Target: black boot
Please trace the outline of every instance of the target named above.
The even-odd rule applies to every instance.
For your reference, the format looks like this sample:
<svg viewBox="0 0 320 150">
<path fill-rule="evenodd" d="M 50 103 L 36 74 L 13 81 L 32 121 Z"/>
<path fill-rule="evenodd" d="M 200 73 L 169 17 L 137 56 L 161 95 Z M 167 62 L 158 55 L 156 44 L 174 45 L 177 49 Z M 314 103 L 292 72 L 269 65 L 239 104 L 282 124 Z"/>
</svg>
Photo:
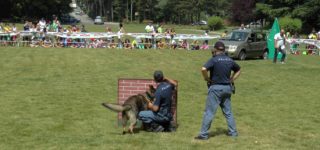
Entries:
<svg viewBox="0 0 320 150">
<path fill-rule="evenodd" d="M 143 123 L 143 130 L 147 131 L 148 132 L 152 132 L 153 131 L 152 127 L 150 123 Z"/>
<path fill-rule="evenodd" d="M 155 123 L 151 123 L 152 131 L 155 132 L 163 132 L 165 129 L 162 125 Z"/>
</svg>

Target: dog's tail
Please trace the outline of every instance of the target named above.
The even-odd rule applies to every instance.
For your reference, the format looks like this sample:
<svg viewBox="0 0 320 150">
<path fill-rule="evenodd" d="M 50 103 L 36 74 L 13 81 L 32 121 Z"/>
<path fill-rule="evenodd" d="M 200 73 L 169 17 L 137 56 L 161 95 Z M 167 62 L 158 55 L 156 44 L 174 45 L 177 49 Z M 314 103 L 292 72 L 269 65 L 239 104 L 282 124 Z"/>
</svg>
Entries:
<svg viewBox="0 0 320 150">
<path fill-rule="evenodd" d="M 131 107 L 127 105 L 123 106 L 118 104 L 104 103 L 102 103 L 103 106 L 113 111 L 117 112 L 121 112 L 126 111 L 130 109 L 131 109 Z"/>
</svg>

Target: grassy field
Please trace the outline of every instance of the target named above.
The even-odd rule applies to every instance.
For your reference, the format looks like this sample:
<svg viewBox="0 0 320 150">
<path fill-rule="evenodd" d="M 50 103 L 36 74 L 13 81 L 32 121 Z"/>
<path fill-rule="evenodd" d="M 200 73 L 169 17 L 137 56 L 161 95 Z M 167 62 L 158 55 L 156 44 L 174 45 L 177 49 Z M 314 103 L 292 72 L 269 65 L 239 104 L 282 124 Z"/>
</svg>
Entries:
<svg viewBox="0 0 320 150">
<path fill-rule="evenodd" d="M 238 149 L 242 150 L 253 149 L 320 149 L 320 119 L 318 114 L 320 107 L 319 97 L 320 79 L 320 56 L 288 56 L 287 64 L 273 64 L 268 60 L 251 60 L 238 62 L 242 68 L 242 74 L 236 83 L 237 90 L 232 99 L 233 110 L 239 133 L 239 137 L 235 139 L 224 135 L 227 129 L 224 117 L 219 109 L 211 129 L 211 138 L 207 141 L 196 141 L 192 138 L 198 134 L 202 119 L 206 95 L 206 83 L 201 79 L 200 68 L 210 57 L 210 52 L 206 51 L 162 50 L 121 50 L 99 49 L 58 49 L 26 48 L 2 48 L 0 50 L 0 148 L 5 149 L 119 149 L 182 149 Z M 117 96 L 117 79 L 122 77 L 135 78 L 151 78 L 153 71 L 159 69 L 163 70 L 165 75 L 179 81 L 178 104 L 178 119 L 179 127 L 176 133 L 150 133 L 142 131 L 134 135 L 122 135 L 122 128 L 117 126 L 117 114 L 103 108 L 99 103 L 106 102 L 116 102 Z"/>
</svg>

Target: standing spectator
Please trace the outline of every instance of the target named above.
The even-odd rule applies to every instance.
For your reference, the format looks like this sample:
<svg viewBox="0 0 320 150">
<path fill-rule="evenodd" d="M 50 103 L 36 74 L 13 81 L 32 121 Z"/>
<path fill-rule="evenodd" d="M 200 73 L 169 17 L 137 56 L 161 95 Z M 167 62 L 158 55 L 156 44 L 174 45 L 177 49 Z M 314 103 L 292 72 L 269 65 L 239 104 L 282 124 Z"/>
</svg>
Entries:
<svg viewBox="0 0 320 150">
<path fill-rule="evenodd" d="M 109 34 L 113 33 L 112 32 L 112 31 L 111 27 L 107 26 L 106 27 L 106 32 Z"/>
<path fill-rule="evenodd" d="M 122 23 L 119 24 L 118 39 L 118 48 L 123 48 L 122 42 L 123 44 L 121 37 L 122 39 L 122 37 L 125 32 L 124 28 Z"/>
<path fill-rule="evenodd" d="M 4 23 L 0 22 L 0 32 L 3 32 L 3 24 Z"/>
<path fill-rule="evenodd" d="M 12 25 L 12 31 L 14 34 L 11 39 L 13 42 L 14 45 L 16 41 L 18 36 L 18 30 L 14 22 Z"/>
<path fill-rule="evenodd" d="M 151 22 L 150 21 L 146 27 L 145 26 L 145 30 L 147 33 L 151 33 L 155 31 L 154 27 L 153 27 Z"/>
<path fill-rule="evenodd" d="M 80 31 L 83 32 L 87 32 L 86 28 L 85 30 L 85 25 L 82 24 L 81 27 Z"/>
<path fill-rule="evenodd" d="M 206 106 L 205 111 L 203 116 L 203 120 L 201 128 L 200 134 L 194 138 L 200 140 L 207 140 L 209 137 L 209 131 L 212 121 L 219 106 L 221 107 L 223 114 L 227 120 L 228 128 L 228 135 L 234 137 L 238 136 L 234 119 L 233 114 L 231 110 L 231 95 L 233 91 L 231 84 L 239 77 L 240 73 L 240 67 L 238 64 L 225 54 L 225 45 L 219 41 L 215 43 L 212 53 L 214 57 L 210 58 L 207 62 L 202 68 L 202 75 L 204 79 L 208 85 L 208 94 L 206 102 Z M 209 79 L 208 72 L 210 72 L 210 77 Z M 233 74 L 231 75 L 232 70 Z"/>
<path fill-rule="evenodd" d="M 279 52 L 282 53 L 281 63 L 284 64 L 285 59 L 286 55 L 285 47 L 286 41 L 285 33 L 284 29 L 281 29 L 280 33 L 275 34 L 274 39 L 275 49 L 274 58 L 273 62 L 276 63 L 277 61 L 277 57 Z"/>
<path fill-rule="evenodd" d="M 28 21 L 25 21 L 25 23 L 23 27 L 24 31 L 29 31 L 30 27 L 30 25 Z"/>
<path fill-rule="evenodd" d="M 44 31 L 46 27 L 46 22 L 43 17 L 39 22 L 38 25 L 39 23 L 40 31 L 43 32 L 44 32 Z"/>
<path fill-rule="evenodd" d="M 242 23 L 239 29 L 240 30 L 246 30 L 245 25 Z"/>
<path fill-rule="evenodd" d="M 170 30 L 167 28 L 165 32 L 165 37 L 166 45 L 168 45 L 169 47 L 170 43 L 171 35 L 170 34 Z"/>
<path fill-rule="evenodd" d="M 157 32 L 161 34 L 163 33 L 163 31 L 162 24 L 160 24 L 157 29 Z"/>
<path fill-rule="evenodd" d="M 222 38 L 226 37 L 228 33 L 228 31 L 226 29 L 221 35 Z"/>
</svg>

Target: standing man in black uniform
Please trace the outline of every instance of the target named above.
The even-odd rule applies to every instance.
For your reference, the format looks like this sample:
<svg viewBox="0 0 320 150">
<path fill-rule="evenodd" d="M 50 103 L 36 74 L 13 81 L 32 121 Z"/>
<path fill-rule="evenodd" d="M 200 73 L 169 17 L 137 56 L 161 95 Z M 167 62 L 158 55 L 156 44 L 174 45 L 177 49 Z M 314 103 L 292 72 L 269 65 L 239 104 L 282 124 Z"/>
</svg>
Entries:
<svg viewBox="0 0 320 150">
<path fill-rule="evenodd" d="M 228 127 L 228 135 L 234 137 L 238 136 L 234 119 L 233 114 L 231 110 L 231 102 L 232 86 L 233 82 L 237 79 L 240 74 L 240 66 L 234 61 L 229 57 L 225 55 L 225 46 L 221 41 L 216 42 L 212 51 L 213 56 L 202 68 L 202 75 L 204 80 L 208 82 L 208 93 L 204 115 L 200 133 L 195 139 L 202 140 L 207 140 L 209 137 L 209 131 L 211 123 L 214 118 L 218 106 L 220 106 L 225 117 L 227 121 Z M 210 73 L 210 79 L 208 76 L 208 70 Z M 232 70 L 233 74 L 231 75 Z"/>
</svg>

